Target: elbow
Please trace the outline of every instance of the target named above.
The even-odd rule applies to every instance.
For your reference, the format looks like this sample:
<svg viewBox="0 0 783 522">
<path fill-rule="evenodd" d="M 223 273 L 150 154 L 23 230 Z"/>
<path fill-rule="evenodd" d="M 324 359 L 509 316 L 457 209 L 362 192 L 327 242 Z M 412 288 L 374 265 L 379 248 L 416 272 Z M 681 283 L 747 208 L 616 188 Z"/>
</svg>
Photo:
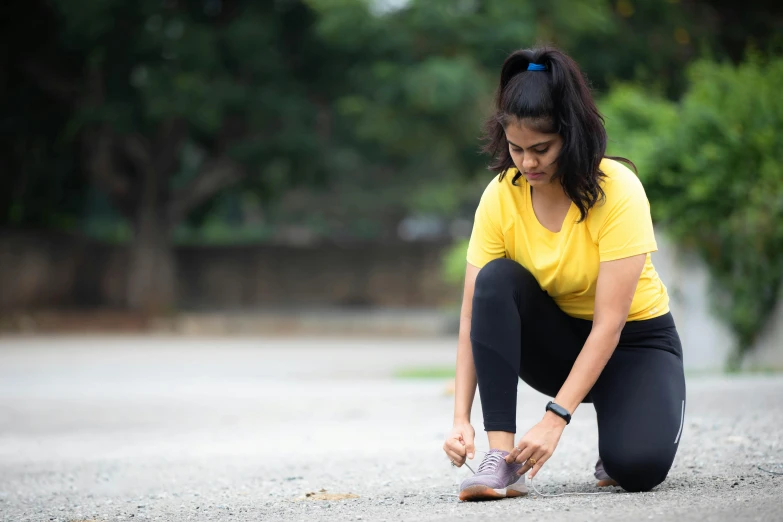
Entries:
<svg viewBox="0 0 783 522">
<path fill-rule="evenodd" d="M 623 319 L 617 320 L 594 322 L 592 327 L 591 334 L 599 336 L 613 346 L 616 346 L 619 342 L 622 331 L 626 323 L 626 318 L 621 318 Z"/>
</svg>

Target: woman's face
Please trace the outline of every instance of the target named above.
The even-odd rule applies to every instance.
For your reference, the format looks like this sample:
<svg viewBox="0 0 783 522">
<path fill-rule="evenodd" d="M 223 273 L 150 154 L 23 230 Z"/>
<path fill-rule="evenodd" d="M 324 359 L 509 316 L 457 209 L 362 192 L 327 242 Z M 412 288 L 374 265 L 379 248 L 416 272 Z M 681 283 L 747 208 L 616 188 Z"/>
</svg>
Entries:
<svg viewBox="0 0 783 522">
<path fill-rule="evenodd" d="M 506 125 L 505 132 L 511 158 L 519 171 L 533 187 L 551 183 L 557 167 L 556 161 L 562 147 L 562 137 L 558 134 L 538 132 L 533 126 L 526 124 L 524 120 L 515 120 Z"/>
</svg>

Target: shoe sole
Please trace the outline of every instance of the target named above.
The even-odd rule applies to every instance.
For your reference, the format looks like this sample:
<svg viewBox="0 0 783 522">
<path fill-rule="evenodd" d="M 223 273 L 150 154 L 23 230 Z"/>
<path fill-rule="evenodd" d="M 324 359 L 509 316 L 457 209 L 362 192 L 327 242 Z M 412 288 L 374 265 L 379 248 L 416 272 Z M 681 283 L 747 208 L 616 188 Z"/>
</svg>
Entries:
<svg viewBox="0 0 783 522">
<path fill-rule="evenodd" d="M 510 498 L 526 496 L 528 493 L 526 490 L 522 491 L 510 488 L 500 489 L 494 489 L 487 486 L 479 485 L 475 485 L 464 489 L 460 493 L 458 498 L 462 501 L 478 501 L 497 500 L 505 498 Z"/>
</svg>

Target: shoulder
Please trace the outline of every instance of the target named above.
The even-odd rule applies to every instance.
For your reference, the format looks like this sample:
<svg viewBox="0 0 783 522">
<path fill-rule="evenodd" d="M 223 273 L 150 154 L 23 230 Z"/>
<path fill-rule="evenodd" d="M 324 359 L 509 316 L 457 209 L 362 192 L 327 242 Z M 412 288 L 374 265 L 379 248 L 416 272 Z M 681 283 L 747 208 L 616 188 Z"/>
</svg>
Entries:
<svg viewBox="0 0 783 522">
<path fill-rule="evenodd" d="M 606 175 L 600 184 L 606 197 L 597 203 L 588 213 L 587 224 L 595 238 L 603 227 L 620 219 L 626 219 L 629 209 L 634 216 L 632 220 L 639 219 L 639 211 L 649 216 L 649 203 L 642 184 L 639 178 L 629 167 L 617 161 L 606 158 L 600 163 L 600 169 Z"/>
<path fill-rule="evenodd" d="M 610 205 L 614 202 L 630 197 L 636 197 L 645 195 L 642 183 L 638 176 L 626 165 L 618 161 L 604 157 L 600 164 L 600 168 L 605 176 L 602 182 L 602 187 L 606 195 L 606 203 Z"/>
</svg>

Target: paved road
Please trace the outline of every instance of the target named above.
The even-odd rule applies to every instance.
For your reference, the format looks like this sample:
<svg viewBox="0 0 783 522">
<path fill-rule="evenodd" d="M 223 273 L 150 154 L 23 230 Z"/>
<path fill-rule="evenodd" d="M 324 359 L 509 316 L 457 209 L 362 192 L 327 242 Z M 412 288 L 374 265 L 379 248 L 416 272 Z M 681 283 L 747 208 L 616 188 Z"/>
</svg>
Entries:
<svg viewBox="0 0 783 522">
<path fill-rule="evenodd" d="M 783 477 L 759 469 L 783 472 L 783 377 L 689 378 L 687 416 L 680 451 L 668 480 L 651 493 L 529 498 L 477 504 L 458 503 L 455 486 L 468 471 L 451 469 L 440 448 L 450 422 L 452 399 L 443 380 L 418 381 L 393 379 L 395 368 L 449 365 L 453 360 L 453 340 L 220 339 L 126 338 L 0 338 L 0 521 L 158 520 L 163 521 L 356 520 L 435 521 L 532 516 L 538 521 L 580 521 L 677 520 L 690 521 L 783 520 Z M 556 453 L 535 482 L 542 493 L 596 492 L 591 475 L 598 445 L 594 410 L 583 405 L 567 430 Z M 521 386 L 518 425 L 530 426 L 540 418 L 545 397 Z M 328 496 L 343 494 L 357 497 L 338 500 Z M 479 449 L 487 449 L 486 440 L 479 439 Z"/>
</svg>

